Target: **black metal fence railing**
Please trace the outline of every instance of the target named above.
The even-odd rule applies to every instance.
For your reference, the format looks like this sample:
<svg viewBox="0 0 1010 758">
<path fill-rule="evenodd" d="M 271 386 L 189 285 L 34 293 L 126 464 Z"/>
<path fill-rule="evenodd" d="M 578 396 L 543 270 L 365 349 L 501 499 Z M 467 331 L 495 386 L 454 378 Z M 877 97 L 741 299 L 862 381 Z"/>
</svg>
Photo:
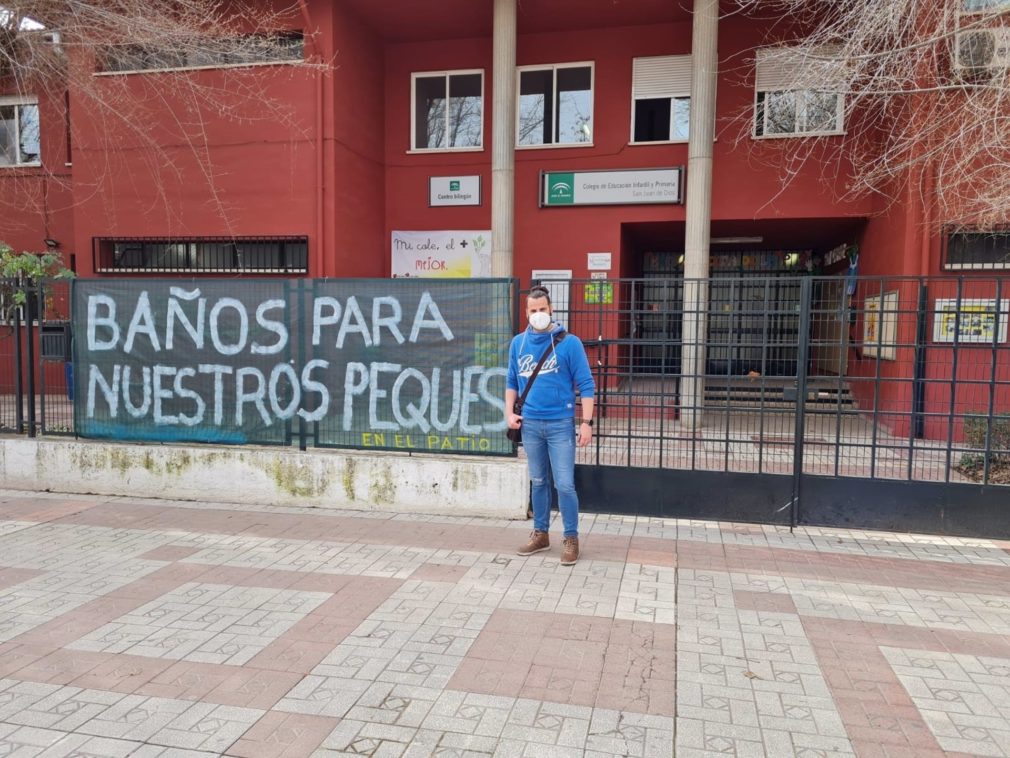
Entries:
<svg viewBox="0 0 1010 758">
<path fill-rule="evenodd" d="M 795 474 L 915 481 L 1010 483 L 1010 347 L 1007 330 L 1010 307 L 1010 277 L 976 276 L 917 278 L 775 276 L 732 275 L 700 281 L 671 277 L 648 277 L 633 279 L 540 281 L 553 292 L 558 318 L 583 339 L 597 379 L 598 424 L 594 444 L 579 452 L 579 463 L 708 471 Z"/>
<path fill-rule="evenodd" d="M 984 275 L 914 278 L 719 275 L 701 282 L 667 275 L 632 279 L 548 281 L 558 318 L 583 340 L 597 379 L 598 420 L 593 444 L 579 453 L 580 464 L 886 480 L 995 484 L 1010 483 L 1010 277 Z M 132 306 L 119 315 L 122 342 L 82 368 L 87 306 L 72 310 L 71 283 L 56 280 L 23 285 L 2 280 L 0 294 L 8 303 L 18 286 L 27 294 L 23 308 L 4 307 L 0 333 L 0 431 L 34 434 L 94 434 L 117 439 L 194 439 L 179 416 L 194 418 L 198 404 L 186 390 L 201 395 L 203 428 L 215 431 L 206 441 L 508 454 L 497 402 L 506 349 L 523 301 L 506 280 L 466 294 L 467 283 L 417 280 L 414 294 L 393 304 L 383 282 L 360 280 L 342 290 L 339 280 L 263 280 L 230 282 L 219 293 L 210 280 L 99 280 L 73 283 L 94 294 L 115 295 L 134 305 L 146 287 L 157 316 L 151 330 L 165 348 L 165 316 L 174 297 L 174 343 L 193 347 L 185 361 L 151 349 L 151 338 Z M 223 355 L 239 343 L 241 323 L 235 306 L 218 304 L 227 296 L 247 303 L 249 327 L 242 366 Z M 431 295 L 454 338 L 447 340 L 433 311 L 419 308 L 422 289 Z M 329 412 L 316 417 L 322 397 L 313 381 L 329 387 Z M 195 337 L 197 323 L 210 323 L 213 308 L 219 332 Z M 323 375 L 320 362 L 304 378 L 301 372 L 309 360 L 323 361 L 340 375 Z M 271 323 L 282 322 L 288 338 L 280 352 L 269 352 L 280 341 Z M 81 391 L 92 394 L 99 414 L 89 419 Z M 165 400 L 167 389 L 190 404 L 174 410 Z M 128 324 L 136 317 L 134 344 L 124 353 Z M 126 373 L 141 344 L 150 352 Z M 107 320 L 95 333 L 98 344 L 110 334 Z M 352 291 L 359 293 L 350 317 L 346 311 Z M 304 402 L 294 403 L 295 383 Z M 266 394 L 256 399 L 260 378 Z M 237 433 L 236 411 L 244 418 Z"/>
<path fill-rule="evenodd" d="M 66 280 L 49 280 L 30 282 L 11 279 L 0 279 L 0 431 L 23 433 L 33 436 L 38 433 L 54 435 L 73 433 L 73 380 L 69 358 L 71 332 L 70 325 L 70 282 Z"/>
</svg>

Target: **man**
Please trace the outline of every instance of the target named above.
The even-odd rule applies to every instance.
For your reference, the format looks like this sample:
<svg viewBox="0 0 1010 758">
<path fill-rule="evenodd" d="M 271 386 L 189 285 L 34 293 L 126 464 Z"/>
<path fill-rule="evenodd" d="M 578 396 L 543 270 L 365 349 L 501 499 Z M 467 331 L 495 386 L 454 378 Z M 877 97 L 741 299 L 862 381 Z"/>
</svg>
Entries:
<svg viewBox="0 0 1010 758">
<path fill-rule="evenodd" d="M 578 499 L 574 481 L 575 443 L 584 448 L 592 438 L 595 387 L 584 347 L 578 338 L 565 332 L 562 326 L 554 322 L 550 297 L 547 289 L 536 287 L 529 292 L 525 311 L 530 326 L 513 338 L 510 346 L 505 398 L 506 419 L 509 429 L 521 429 L 531 483 L 534 526 L 529 542 L 518 550 L 518 554 L 525 556 L 550 549 L 549 534 L 551 495 L 547 471 L 553 472 L 564 529 L 561 565 L 574 565 L 579 557 L 578 524 Z M 525 399 L 521 415 L 513 413 L 514 402 L 525 388 L 538 362 L 548 349 L 550 352 Z M 573 425 L 576 386 L 581 396 L 582 419 L 576 431 Z"/>
</svg>

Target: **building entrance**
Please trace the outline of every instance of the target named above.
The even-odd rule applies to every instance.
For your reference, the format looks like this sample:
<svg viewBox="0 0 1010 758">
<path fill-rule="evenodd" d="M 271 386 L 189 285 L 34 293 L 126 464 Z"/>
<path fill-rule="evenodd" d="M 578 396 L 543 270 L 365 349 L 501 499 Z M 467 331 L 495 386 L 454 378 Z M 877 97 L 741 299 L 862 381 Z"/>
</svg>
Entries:
<svg viewBox="0 0 1010 758">
<path fill-rule="evenodd" d="M 706 374 L 717 376 L 753 375 L 772 376 L 795 375 L 800 324 L 800 279 L 796 276 L 812 268 L 812 253 L 808 250 L 789 251 L 713 251 L 710 263 Z M 632 372 L 640 374 L 679 374 L 681 370 L 681 343 L 684 306 L 683 253 L 675 252 L 653 252 L 643 255 L 642 274 L 632 304 L 632 336 L 638 341 Z"/>
</svg>

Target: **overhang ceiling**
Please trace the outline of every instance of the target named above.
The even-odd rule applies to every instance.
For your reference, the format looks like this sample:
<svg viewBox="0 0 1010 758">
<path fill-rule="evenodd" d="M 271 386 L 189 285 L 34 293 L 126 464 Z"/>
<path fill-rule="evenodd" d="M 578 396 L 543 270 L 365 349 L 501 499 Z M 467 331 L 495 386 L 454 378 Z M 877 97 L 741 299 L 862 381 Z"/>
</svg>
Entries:
<svg viewBox="0 0 1010 758">
<path fill-rule="evenodd" d="M 343 0 L 344 4 L 382 39 L 389 42 L 405 42 L 476 37 L 490 37 L 492 33 L 493 0 L 438 0 L 434 2 L 419 2 L 415 0 Z M 690 20 L 690 3 L 682 0 L 518 0 L 518 25 L 520 34 L 656 24 Z"/>
</svg>

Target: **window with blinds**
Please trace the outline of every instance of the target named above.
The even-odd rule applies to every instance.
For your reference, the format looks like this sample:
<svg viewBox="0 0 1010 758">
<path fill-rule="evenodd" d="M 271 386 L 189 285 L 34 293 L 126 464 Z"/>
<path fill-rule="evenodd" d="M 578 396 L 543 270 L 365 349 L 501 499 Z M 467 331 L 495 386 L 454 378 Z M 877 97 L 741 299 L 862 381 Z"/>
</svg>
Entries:
<svg viewBox="0 0 1010 758">
<path fill-rule="evenodd" d="M 844 129 L 844 108 L 845 64 L 833 48 L 821 48 L 817 51 L 788 47 L 763 48 L 757 51 L 755 79 L 755 117 L 754 136 L 761 137 L 811 136 L 841 134 Z"/>
<path fill-rule="evenodd" d="M 691 68 L 691 55 L 634 58 L 633 63 L 631 142 L 636 143 L 687 141 L 689 132 Z"/>
</svg>

